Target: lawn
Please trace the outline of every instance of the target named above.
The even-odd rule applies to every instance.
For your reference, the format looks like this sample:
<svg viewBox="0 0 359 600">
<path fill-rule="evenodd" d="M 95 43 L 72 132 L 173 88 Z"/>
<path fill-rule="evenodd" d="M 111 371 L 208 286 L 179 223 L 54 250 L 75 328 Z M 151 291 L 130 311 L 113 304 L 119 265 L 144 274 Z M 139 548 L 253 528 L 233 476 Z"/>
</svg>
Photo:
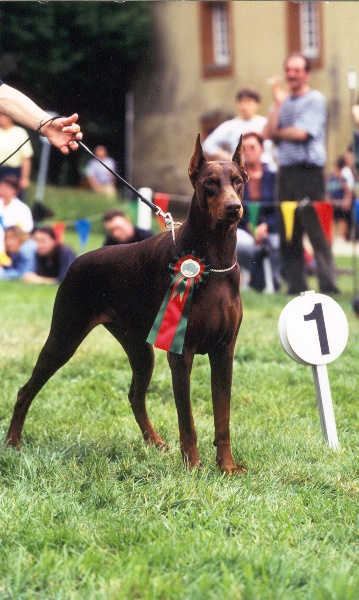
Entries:
<svg viewBox="0 0 359 600">
<path fill-rule="evenodd" d="M 183 469 L 179 453 L 177 419 L 165 353 L 156 350 L 156 366 L 148 397 L 148 408 L 154 424 L 171 449 L 166 453 L 144 446 L 127 399 L 131 373 L 123 350 L 103 327 L 91 333 L 68 364 L 55 375 L 35 399 L 25 424 L 22 452 L 0 447 L 0 599 L 113 600 L 142 599 L 149 600 L 266 599 L 357 600 L 359 588 L 358 525 L 358 383 L 359 321 L 351 309 L 352 279 L 343 274 L 338 281 L 343 293 L 336 298 L 348 317 L 350 335 L 345 351 L 328 369 L 340 444 L 339 451 L 329 450 L 322 438 L 311 369 L 294 362 L 282 351 L 277 332 L 278 317 L 289 299 L 285 294 L 267 295 L 245 292 L 243 296 L 245 314 L 236 349 L 232 407 L 232 442 L 235 459 L 246 466 L 246 476 L 224 477 L 216 467 L 207 357 L 196 357 L 192 378 L 193 408 L 203 468 L 189 473 Z M 1 283 L 2 342 L 0 352 L 2 378 L 0 409 L 0 436 L 5 437 L 18 389 L 26 382 L 47 336 L 56 287 L 26 285 L 20 282 Z M 96 205 L 100 199 L 83 192 L 49 190 L 45 203 L 57 206 L 57 219 L 71 220 L 101 213 L 108 206 Z M 92 232 L 88 248 L 101 244 L 102 235 L 100 225 Z M 350 258 L 336 258 L 339 267 L 350 267 Z M 76 235 L 68 227 L 67 240 L 76 242 Z"/>
</svg>

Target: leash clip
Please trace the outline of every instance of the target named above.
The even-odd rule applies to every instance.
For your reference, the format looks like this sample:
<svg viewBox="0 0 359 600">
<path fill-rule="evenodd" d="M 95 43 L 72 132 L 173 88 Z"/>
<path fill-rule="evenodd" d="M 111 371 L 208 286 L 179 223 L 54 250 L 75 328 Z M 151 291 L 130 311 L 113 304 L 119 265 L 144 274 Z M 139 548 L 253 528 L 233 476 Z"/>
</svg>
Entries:
<svg viewBox="0 0 359 600">
<path fill-rule="evenodd" d="M 181 225 L 181 223 L 179 222 L 174 222 L 173 218 L 170 212 L 164 213 L 160 207 L 156 206 L 157 211 L 156 212 L 156 216 L 161 216 L 164 220 L 166 230 L 167 229 L 171 229 L 172 233 L 173 242 L 175 243 L 175 226 Z"/>
</svg>

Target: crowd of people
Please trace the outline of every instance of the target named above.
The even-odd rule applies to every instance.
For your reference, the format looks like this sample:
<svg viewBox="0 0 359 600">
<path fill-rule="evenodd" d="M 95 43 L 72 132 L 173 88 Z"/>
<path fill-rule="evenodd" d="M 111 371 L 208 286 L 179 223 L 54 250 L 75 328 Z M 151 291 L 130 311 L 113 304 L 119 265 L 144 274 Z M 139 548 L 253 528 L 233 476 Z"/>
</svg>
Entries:
<svg viewBox="0 0 359 600">
<path fill-rule="evenodd" d="M 208 159 L 227 160 L 231 158 L 239 138 L 243 135 L 243 156 L 250 179 L 245 187 L 244 204 L 244 215 L 238 229 L 237 240 L 238 262 L 249 275 L 249 285 L 261 292 L 265 287 L 263 267 L 263 259 L 269 256 L 272 267 L 272 288 L 280 290 L 282 280 L 286 285 L 288 294 L 295 295 L 308 289 L 307 275 L 314 271 L 318 278 L 320 293 L 335 294 L 340 292 L 336 284 L 331 244 L 323 230 L 316 208 L 318 202 L 329 201 L 329 211 L 332 206 L 338 236 L 347 240 L 350 234 L 355 183 L 353 170 L 354 154 L 351 147 L 339 158 L 329 176 L 325 176 L 327 107 L 323 93 L 310 87 L 311 65 L 309 60 L 301 53 L 292 53 L 284 59 L 284 87 L 280 76 L 271 77 L 272 84 L 273 104 L 269 107 L 268 116 L 259 114 L 261 99 L 257 91 L 250 88 L 242 88 L 236 95 L 236 117 L 221 124 L 204 140 L 203 149 Z M 293 228 L 290 236 L 283 212 L 288 203 L 292 203 Z"/>
<path fill-rule="evenodd" d="M 337 294 L 339 290 L 336 284 L 331 244 L 326 237 L 314 205 L 325 200 L 331 204 L 338 236 L 345 240 L 349 239 L 352 223 L 352 209 L 355 191 L 354 154 L 352 145 L 336 160 L 329 175 L 325 176 L 327 107 L 323 93 L 310 87 L 311 65 L 309 60 L 301 53 L 291 53 L 284 60 L 284 87 L 279 76 L 272 77 L 273 102 L 266 116 L 260 114 L 261 97 L 257 91 L 249 87 L 240 89 L 235 97 L 237 115 L 219 125 L 203 142 L 203 151 L 209 160 L 230 160 L 241 135 L 244 159 L 249 176 L 243 197 L 244 213 L 237 232 L 237 253 L 239 265 L 248 273 L 249 286 L 261 292 L 266 286 L 264 272 L 264 259 L 269 258 L 273 290 L 279 290 L 283 281 L 286 285 L 288 294 L 298 294 L 308 288 L 307 273 L 314 266 L 321 293 Z M 21 279 L 28 283 L 60 283 L 76 254 L 59 240 L 51 227 L 35 227 L 30 208 L 22 201 L 30 180 L 32 149 L 25 130 L 17 122 L 38 130 L 65 154 L 76 149 L 82 135 L 75 116 L 54 120 L 28 98 L 0 81 L 0 279 Z M 115 172 L 116 164 L 105 146 L 99 145 L 94 148 L 94 158 L 88 161 L 85 171 L 86 180 L 91 189 L 108 197 L 117 198 L 115 177 L 101 162 Z M 131 243 L 150 237 L 154 233 L 138 229 L 120 210 L 112 209 L 104 213 L 102 221 L 105 233 L 104 245 Z M 290 236 L 281 207 L 292 202 L 293 227 Z M 304 242 L 304 235 L 310 240 L 313 256 L 309 254 Z M 23 146 L 8 160 L 4 160 L 18 144 Z"/>
</svg>

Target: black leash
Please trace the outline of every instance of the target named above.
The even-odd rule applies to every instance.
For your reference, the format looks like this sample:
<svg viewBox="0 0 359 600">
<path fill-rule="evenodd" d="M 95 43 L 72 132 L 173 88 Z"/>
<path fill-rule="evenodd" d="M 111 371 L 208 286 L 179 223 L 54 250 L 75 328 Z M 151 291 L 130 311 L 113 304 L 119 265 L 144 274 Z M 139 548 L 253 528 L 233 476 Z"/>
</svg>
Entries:
<svg viewBox="0 0 359 600">
<path fill-rule="evenodd" d="M 86 152 L 94 158 L 116 177 L 117 179 L 131 191 L 152 210 L 154 211 L 157 216 L 160 216 L 164 219 L 165 227 L 172 230 L 172 235 L 174 242 L 175 240 L 174 229 L 175 225 L 180 225 L 182 224 L 174 221 L 170 212 L 164 213 L 162 209 L 139 193 L 140 192 L 117 173 L 108 166 L 100 159 L 81 141 L 75 140 Z M 4 160 L 0 163 L 0 167 L 22 148 L 30 140 L 30 136 L 11 154 Z M 54 120 L 62 117 L 58 115 L 40 123 L 35 132 L 41 132 L 41 128 L 48 123 Z"/>
<path fill-rule="evenodd" d="M 139 193 L 139 191 L 135 188 L 123 178 L 116 172 L 114 171 L 100 159 L 81 141 L 76 142 L 90 155 L 94 158 L 110 172 L 123 184 L 139 198 L 143 202 L 150 208 L 154 211 L 157 216 L 163 217 L 165 224 L 166 229 L 172 229 L 173 240 L 174 238 L 174 225 L 180 225 L 180 223 L 174 222 L 172 215 L 168 212 L 164 213 L 162 209 Z"/>
</svg>

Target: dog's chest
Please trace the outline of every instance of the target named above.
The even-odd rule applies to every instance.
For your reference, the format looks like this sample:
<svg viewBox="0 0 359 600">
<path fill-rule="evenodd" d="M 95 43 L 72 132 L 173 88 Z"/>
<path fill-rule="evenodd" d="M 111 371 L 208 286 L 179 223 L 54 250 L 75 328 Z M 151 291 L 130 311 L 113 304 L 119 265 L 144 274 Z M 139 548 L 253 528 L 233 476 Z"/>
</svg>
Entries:
<svg viewBox="0 0 359 600">
<path fill-rule="evenodd" d="M 236 284 L 235 278 L 220 279 L 214 274 L 209 275 L 210 280 L 195 290 L 189 316 L 186 337 L 186 344 L 192 347 L 196 347 L 198 353 L 206 353 L 214 344 L 229 343 L 235 337 L 242 318 L 242 306 L 239 291 L 239 282 Z"/>
</svg>

